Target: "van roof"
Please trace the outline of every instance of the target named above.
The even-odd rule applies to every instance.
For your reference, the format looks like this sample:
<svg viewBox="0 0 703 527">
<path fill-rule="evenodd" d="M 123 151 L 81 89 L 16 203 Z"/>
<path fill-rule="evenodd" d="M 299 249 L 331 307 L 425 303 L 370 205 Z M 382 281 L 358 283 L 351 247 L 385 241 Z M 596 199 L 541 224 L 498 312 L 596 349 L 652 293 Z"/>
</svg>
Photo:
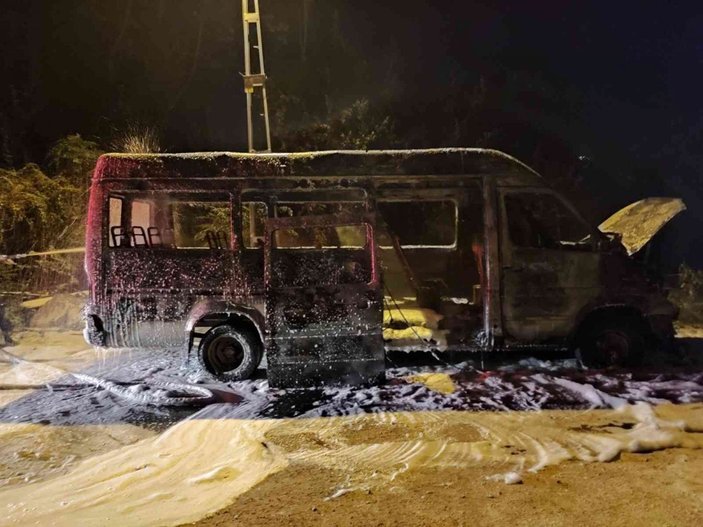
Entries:
<svg viewBox="0 0 703 527">
<path fill-rule="evenodd" d="M 281 177 L 405 175 L 488 175 L 500 178 L 502 184 L 535 185 L 545 184 L 537 173 L 515 158 L 497 150 L 474 148 L 438 148 L 417 150 L 326 151 L 295 153 L 248 153 L 214 152 L 171 154 L 105 154 L 99 159 L 93 178 L 98 180 L 111 179 L 251 178 Z"/>
</svg>

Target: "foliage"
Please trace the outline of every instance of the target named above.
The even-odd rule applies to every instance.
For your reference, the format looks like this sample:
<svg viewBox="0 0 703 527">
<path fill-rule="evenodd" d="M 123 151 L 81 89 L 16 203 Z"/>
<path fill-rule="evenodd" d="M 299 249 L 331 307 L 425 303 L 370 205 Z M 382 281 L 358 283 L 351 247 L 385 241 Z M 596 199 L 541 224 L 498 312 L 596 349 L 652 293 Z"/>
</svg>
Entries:
<svg viewBox="0 0 703 527">
<path fill-rule="evenodd" d="M 703 306 L 703 270 L 694 269 L 683 263 L 679 269 L 679 288 L 672 291 L 670 298 L 680 309 L 679 319 L 683 322 L 687 322 L 698 323 L 703 322 L 703 318 L 701 314 Z"/>
<path fill-rule="evenodd" d="M 0 253 L 9 254 L 60 247 L 70 241 L 75 242 L 74 230 L 81 226 L 84 207 L 84 191 L 64 177 L 48 178 L 36 164 L 29 164 L 19 170 L 0 170 Z"/>
<path fill-rule="evenodd" d="M 48 157 L 48 165 L 53 175 L 63 177 L 76 186 L 87 186 L 98 157 L 102 153 L 97 143 L 84 139 L 78 134 L 74 134 L 65 137 L 56 142 L 49 152 Z"/>
<path fill-rule="evenodd" d="M 84 224 L 85 191 L 64 177 L 49 178 L 36 164 L 29 164 L 18 170 L 0 170 L 0 254 L 22 254 L 33 250 L 40 251 L 82 244 Z M 80 281 L 80 255 L 56 255 L 36 258 L 20 259 L 11 263 L 6 261 L 0 264 L 0 290 L 15 290 L 52 291 L 58 288 L 76 288 Z"/>
<path fill-rule="evenodd" d="M 72 292 L 86 288 L 86 281 L 82 265 L 83 253 L 74 254 L 59 254 L 21 259 L 11 263 L 0 263 L 0 298 L 6 292 L 32 292 L 36 294 L 52 294 L 62 292 Z"/>
<path fill-rule="evenodd" d="M 192 242 L 196 242 L 203 246 L 207 245 L 207 237 L 209 232 L 213 234 L 223 233 L 229 240 L 230 230 L 230 209 L 228 205 L 220 203 L 205 204 L 203 203 L 195 204 L 184 204 L 177 208 L 175 212 L 177 216 L 176 223 L 179 227 L 178 229 L 179 234 Z"/>
<path fill-rule="evenodd" d="M 690 301 L 697 302 L 703 302 L 703 270 L 699 270 L 693 269 L 686 264 L 682 264 L 679 269 L 679 281 L 681 293 L 684 298 Z"/>
<path fill-rule="evenodd" d="M 380 115 L 372 109 L 368 100 L 361 99 L 344 109 L 337 115 L 326 122 L 317 120 L 306 126 L 300 128 L 286 129 L 286 123 L 280 118 L 277 134 L 280 139 L 279 151 L 303 151 L 341 149 L 357 149 L 364 150 L 374 148 L 388 148 L 397 142 L 392 121 L 388 116 Z M 284 117 L 286 113 L 286 105 L 292 100 L 280 98 L 278 109 Z"/>
</svg>

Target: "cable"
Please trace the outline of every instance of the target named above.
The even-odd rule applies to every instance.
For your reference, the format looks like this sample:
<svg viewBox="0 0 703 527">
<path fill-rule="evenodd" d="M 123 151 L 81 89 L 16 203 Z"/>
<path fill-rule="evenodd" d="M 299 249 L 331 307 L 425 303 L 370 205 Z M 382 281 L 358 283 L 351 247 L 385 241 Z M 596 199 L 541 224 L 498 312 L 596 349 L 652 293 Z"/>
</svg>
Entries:
<svg viewBox="0 0 703 527">
<path fill-rule="evenodd" d="M 461 371 L 456 365 L 449 363 L 439 357 L 436 353 L 432 348 L 430 342 L 421 337 L 410 323 L 387 286 L 384 283 L 384 287 L 388 294 L 395 307 L 398 311 L 405 322 L 408 328 L 410 328 L 417 338 L 417 339 L 427 345 L 426 351 L 430 353 L 437 361 L 451 368 Z M 392 313 L 390 316 L 392 321 Z"/>
</svg>

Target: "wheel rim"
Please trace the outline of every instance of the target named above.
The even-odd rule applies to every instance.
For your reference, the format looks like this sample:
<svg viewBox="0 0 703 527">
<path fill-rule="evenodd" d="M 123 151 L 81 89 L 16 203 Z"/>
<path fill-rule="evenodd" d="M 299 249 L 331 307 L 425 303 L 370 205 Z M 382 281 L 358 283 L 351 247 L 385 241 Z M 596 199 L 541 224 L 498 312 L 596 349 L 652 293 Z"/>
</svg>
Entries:
<svg viewBox="0 0 703 527">
<path fill-rule="evenodd" d="M 620 331 L 613 330 L 609 330 L 600 334 L 595 341 L 596 346 L 599 356 L 603 358 L 606 363 L 612 365 L 622 364 L 628 357 L 630 350 L 630 339 L 626 334 Z"/>
<path fill-rule="evenodd" d="M 207 353 L 208 361 L 214 373 L 221 374 L 233 371 L 240 367 L 244 361 L 245 354 L 242 345 L 235 337 L 224 335 L 216 338 L 209 345 Z"/>
</svg>

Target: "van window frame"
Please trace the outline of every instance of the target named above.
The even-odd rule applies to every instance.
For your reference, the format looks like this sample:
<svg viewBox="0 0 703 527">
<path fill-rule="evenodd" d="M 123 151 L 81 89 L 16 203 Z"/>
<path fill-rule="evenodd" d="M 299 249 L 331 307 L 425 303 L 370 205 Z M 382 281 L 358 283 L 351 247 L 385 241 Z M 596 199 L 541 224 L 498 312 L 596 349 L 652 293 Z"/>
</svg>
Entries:
<svg viewBox="0 0 703 527">
<path fill-rule="evenodd" d="M 422 181 L 426 179 L 432 180 L 432 176 L 414 176 L 403 182 L 408 186 L 401 188 L 390 186 L 385 182 L 381 182 L 377 191 L 375 207 L 378 216 L 382 221 L 378 206 L 379 202 L 443 202 L 450 201 L 454 203 L 454 240 L 452 244 L 400 244 L 400 249 L 415 250 L 454 250 L 458 248 L 460 233 L 460 211 L 465 202 L 468 187 L 463 185 L 454 185 L 442 188 L 419 188 L 415 186 L 418 178 Z M 481 180 L 468 176 L 472 186 L 475 182 L 475 194 L 480 200 L 483 208 Z M 383 245 L 379 243 L 378 248 L 382 250 L 394 249 L 392 245 Z"/>
<path fill-rule="evenodd" d="M 243 209 L 246 203 L 261 203 L 265 205 L 267 210 L 267 219 L 277 219 L 277 207 L 282 204 L 331 203 L 361 203 L 366 213 L 370 210 L 370 203 L 368 189 L 361 187 L 344 187 L 340 186 L 327 189 L 323 188 L 306 189 L 294 188 L 244 188 L 237 192 L 236 199 L 237 206 L 233 210 L 233 222 L 237 239 L 242 241 L 237 245 L 240 251 L 260 251 L 262 246 L 252 246 L 248 247 L 244 245 L 243 230 L 244 226 Z"/>
<path fill-rule="evenodd" d="M 232 190 L 204 190 L 192 189 L 171 191 L 159 189 L 150 190 L 114 188 L 116 189 L 106 189 L 102 205 L 101 246 L 107 251 L 116 250 L 120 251 L 134 249 L 153 251 L 204 252 L 211 252 L 215 250 L 233 252 L 237 250 L 238 240 L 234 226 L 234 216 L 236 192 Z M 221 249 L 214 249 L 207 247 L 198 247 L 192 248 L 157 246 L 115 246 L 111 244 L 110 205 L 111 199 L 118 199 L 122 201 L 120 217 L 120 223 L 123 228 L 127 220 L 131 225 L 131 208 L 134 201 L 153 201 L 160 198 L 181 202 L 203 203 L 212 202 L 228 203 L 230 214 L 228 238 L 229 242 L 228 247 Z"/>
<path fill-rule="evenodd" d="M 597 252 L 597 231 L 578 211 L 566 198 L 559 193 L 551 189 L 543 187 L 512 187 L 499 189 L 500 225 L 500 231 L 502 243 L 507 248 L 523 250 L 541 251 L 576 252 Z M 512 239 L 510 232 L 508 213 L 505 197 L 510 195 L 529 194 L 534 196 L 541 195 L 549 195 L 554 197 L 558 201 L 571 213 L 573 217 L 583 225 L 588 233 L 589 238 L 588 243 L 581 246 L 576 246 L 562 245 L 555 247 L 537 247 L 518 245 Z M 503 255 L 508 255 L 510 251 L 503 251 Z"/>
</svg>

